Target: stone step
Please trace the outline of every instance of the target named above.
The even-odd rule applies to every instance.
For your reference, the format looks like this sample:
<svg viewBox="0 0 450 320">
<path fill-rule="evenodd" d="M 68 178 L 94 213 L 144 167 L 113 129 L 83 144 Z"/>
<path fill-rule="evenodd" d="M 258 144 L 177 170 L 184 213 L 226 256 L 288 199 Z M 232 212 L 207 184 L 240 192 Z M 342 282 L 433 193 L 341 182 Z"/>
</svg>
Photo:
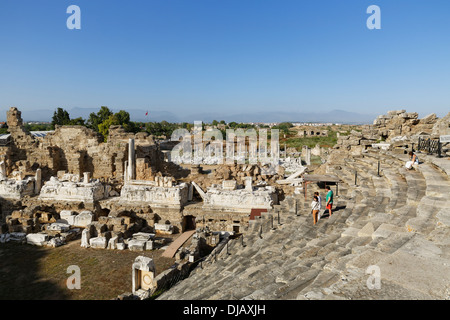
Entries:
<svg viewBox="0 0 450 320">
<path fill-rule="evenodd" d="M 330 217 L 321 219 L 317 225 L 313 226 L 308 204 L 302 195 L 285 199 L 277 209 L 262 214 L 260 218 L 251 223 L 244 237 L 245 247 L 239 238 L 229 242 L 228 251 L 222 250 L 217 259 L 205 264 L 204 269 L 193 272 L 191 276 L 165 294 L 161 298 L 179 299 L 188 296 L 193 299 L 299 299 L 357 297 L 364 288 L 367 277 L 366 269 L 369 264 L 380 264 L 389 269 L 389 262 L 406 266 L 402 260 L 409 261 L 414 254 L 419 256 L 419 264 L 435 268 L 436 264 L 428 262 L 426 258 L 450 259 L 450 233 L 445 222 L 450 223 L 450 207 L 446 197 L 448 179 L 441 171 L 430 165 L 424 165 L 422 171 L 411 171 L 403 168 L 403 159 L 381 153 L 382 177 L 377 176 L 378 157 L 371 155 L 348 162 L 335 172 L 343 181 L 340 190 L 342 196 L 337 199 L 336 206 L 341 208 Z M 383 280 L 387 296 L 394 295 L 396 289 L 404 295 L 423 297 L 428 295 L 421 292 L 420 284 L 406 284 L 407 275 L 399 275 L 396 270 L 389 270 Z M 358 170 L 358 184 L 354 186 L 354 170 Z M 440 246 L 432 246 L 429 237 L 440 242 Z M 443 286 L 435 285 L 439 288 L 429 291 L 439 293 Z M 277 216 L 279 211 L 282 222 L 278 225 Z M 295 206 L 298 215 L 293 214 Z"/>
</svg>

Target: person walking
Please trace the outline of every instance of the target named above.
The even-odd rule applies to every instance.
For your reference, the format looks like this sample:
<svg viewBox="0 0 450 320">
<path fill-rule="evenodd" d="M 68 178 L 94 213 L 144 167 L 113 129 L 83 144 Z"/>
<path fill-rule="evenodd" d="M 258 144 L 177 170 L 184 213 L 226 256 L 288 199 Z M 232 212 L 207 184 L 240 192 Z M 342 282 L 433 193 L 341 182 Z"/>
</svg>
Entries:
<svg viewBox="0 0 450 320">
<path fill-rule="evenodd" d="M 334 196 L 333 192 L 329 186 L 326 186 L 325 189 L 327 190 L 326 199 L 326 209 L 328 209 L 329 213 L 330 218 L 332 215 L 333 200 Z"/>
<path fill-rule="evenodd" d="M 319 193 L 320 192 L 316 192 L 315 191 L 314 196 L 316 196 L 318 200 L 319 206 L 318 211 L 319 209 L 318 217 L 318 221 L 320 220 L 321 216 L 321 197 Z"/>
<path fill-rule="evenodd" d="M 319 204 L 317 196 L 314 196 L 313 200 L 311 204 L 313 219 L 313 220 L 315 226 L 318 221 L 319 205 Z"/>
</svg>

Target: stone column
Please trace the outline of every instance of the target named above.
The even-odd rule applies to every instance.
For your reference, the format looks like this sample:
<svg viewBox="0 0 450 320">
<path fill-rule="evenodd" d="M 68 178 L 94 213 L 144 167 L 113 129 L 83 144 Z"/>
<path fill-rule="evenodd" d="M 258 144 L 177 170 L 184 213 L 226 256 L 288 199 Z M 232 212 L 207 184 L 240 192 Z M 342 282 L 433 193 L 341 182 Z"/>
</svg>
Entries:
<svg viewBox="0 0 450 320">
<path fill-rule="evenodd" d="M 83 183 L 85 183 L 86 184 L 90 182 L 90 172 L 84 172 L 83 175 Z"/>
<path fill-rule="evenodd" d="M 307 146 L 303 146 L 302 151 L 302 156 L 306 164 L 307 165 L 311 165 L 311 149 Z"/>
<path fill-rule="evenodd" d="M 129 141 L 128 160 L 128 176 L 129 180 L 134 180 L 135 178 L 135 142 L 134 138 L 130 138 Z"/>
<path fill-rule="evenodd" d="M 89 243 L 90 237 L 91 236 L 89 228 L 85 228 L 87 229 L 83 229 L 82 233 L 81 242 L 81 247 L 85 248 L 89 248 L 90 247 Z"/>
<path fill-rule="evenodd" d="M 252 192 L 253 190 L 252 181 L 252 177 L 245 177 L 245 190 L 249 192 Z"/>
<path fill-rule="evenodd" d="M 36 171 L 35 178 L 35 185 L 34 192 L 35 194 L 39 194 L 42 186 L 42 175 L 41 170 L 39 167 Z"/>
<path fill-rule="evenodd" d="M 124 175 L 123 180 L 124 178 L 124 185 L 127 182 L 128 178 L 128 161 L 125 161 L 124 164 Z"/>
<path fill-rule="evenodd" d="M 4 161 L 1 161 L 0 164 L 0 179 L 5 178 L 7 177 L 6 172 L 6 165 Z"/>
<path fill-rule="evenodd" d="M 193 199 L 193 192 L 194 186 L 191 184 L 189 184 L 188 197 L 188 201 L 192 201 Z"/>
</svg>

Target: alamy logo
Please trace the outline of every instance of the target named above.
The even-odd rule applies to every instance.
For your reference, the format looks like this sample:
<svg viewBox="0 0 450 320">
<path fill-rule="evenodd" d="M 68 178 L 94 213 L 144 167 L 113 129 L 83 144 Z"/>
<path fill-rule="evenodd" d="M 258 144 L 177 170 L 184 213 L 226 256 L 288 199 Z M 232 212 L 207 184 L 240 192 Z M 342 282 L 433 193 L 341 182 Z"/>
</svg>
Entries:
<svg viewBox="0 0 450 320">
<path fill-rule="evenodd" d="M 206 130 L 203 134 L 201 121 L 194 121 L 194 128 L 192 133 L 185 129 L 176 129 L 172 134 L 171 141 L 181 141 L 172 150 L 170 154 L 172 162 L 179 164 L 184 163 L 197 164 L 201 164 L 206 162 L 212 164 L 234 164 L 235 162 L 239 164 L 256 164 L 259 162 L 263 164 L 268 164 L 272 168 L 278 166 L 280 153 L 279 146 L 279 129 L 271 129 L 270 134 L 270 144 L 268 145 L 268 136 L 267 129 L 261 129 L 257 131 L 254 129 L 226 129 L 225 152 L 224 151 L 224 139 L 221 131 L 217 129 Z"/>
<path fill-rule="evenodd" d="M 72 275 L 67 279 L 66 283 L 67 287 L 67 288 L 71 290 L 76 289 L 81 289 L 81 271 L 78 265 L 70 265 L 67 269 L 67 273 Z"/>
<path fill-rule="evenodd" d="M 67 8 L 66 13 L 71 15 L 67 18 L 66 25 L 69 30 L 77 29 L 81 29 L 81 10 L 79 6 L 75 5 L 72 5 Z"/>
<path fill-rule="evenodd" d="M 381 29 L 381 10 L 379 6 L 375 5 L 372 5 L 367 8 L 367 14 L 371 14 L 371 15 L 367 20 L 366 24 L 368 29 L 371 30 L 377 29 Z"/>
<path fill-rule="evenodd" d="M 369 278 L 367 279 L 366 284 L 369 290 L 374 290 L 374 289 L 378 290 L 381 289 L 381 271 L 379 267 L 375 265 L 370 265 L 366 270 L 366 274 L 370 274 Z"/>
</svg>

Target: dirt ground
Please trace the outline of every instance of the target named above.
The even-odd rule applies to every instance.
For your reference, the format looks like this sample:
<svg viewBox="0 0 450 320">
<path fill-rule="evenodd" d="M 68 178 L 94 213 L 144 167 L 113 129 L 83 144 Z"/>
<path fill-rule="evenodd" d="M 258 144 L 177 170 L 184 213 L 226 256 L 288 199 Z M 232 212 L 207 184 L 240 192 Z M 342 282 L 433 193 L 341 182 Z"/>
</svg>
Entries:
<svg viewBox="0 0 450 320">
<path fill-rule="evenodd" d="M 175 259 L 160 257 L 164 250 L 156 250 L 139 252 L 85 248 L 80 247 L 81 240 L 77 240 L 56 248 L 40 247 L 24 244 L 16 244 L 12 243 L 0 244 L 0 300 L 110 300 L 125 292 L 131 292 L 132 264 L 137 256 L 141 255 L 154 259 L 157 274 L 165 270 L 174 264 Z M 67 289 L 67 279 L 73 274 L 67 272 L 68 267 L 72 265 L 79 266 L 81 274 L 81 289 Z"/>
</svg>

